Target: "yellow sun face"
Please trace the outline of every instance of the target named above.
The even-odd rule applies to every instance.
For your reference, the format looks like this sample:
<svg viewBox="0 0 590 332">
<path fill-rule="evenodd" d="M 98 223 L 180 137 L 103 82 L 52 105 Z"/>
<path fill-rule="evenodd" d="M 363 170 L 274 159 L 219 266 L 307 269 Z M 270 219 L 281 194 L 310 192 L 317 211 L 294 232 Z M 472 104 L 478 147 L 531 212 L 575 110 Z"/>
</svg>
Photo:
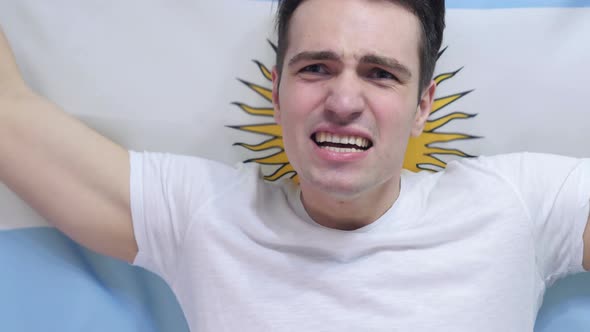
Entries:
<svg viewBox="0 0 590 332">
<path fill-rule="evenodd" d="M 433 119 L 433 115 L 442 109 L 463 97 L 472 91 L 466 91 L 435 99 L 429 118 L 421 135 L 410 139 L 404 161 L 403 167 L 411 171 L 427 170 L 436 171 L 445 167 L 446 163 L 437 157 L 441 155 L 453 155 L 463 157 L 472 157 L 460 150 L 432 146 L 434 144 L 476 138 L 475 136 L 459 133 L 450 133 L 438 132 L 437 130 L 452 121 L 458 119 L 464 119 L 473 118 L 475 114 L 455 112 Z M 259 157 L 246 160 L 245 162 L 254 162 L 264 165 L 271 165 L 277 167 L 269 174 L 265 174 L 265 179 L 269 181 L 275 181 L 287 175 L 297 181 L 297 174 L 289 162 L 284 148 L 281 127 L 273 121 L 274 110 L 272 104 L 272 89 L 246 81 L 239 80 L 263 98 L 268 103 L 261 107 L 252 107 L 239 102 L 232 103 L 250 115 L 268 117 L 271 122 L 234 126 L 229 126 L 235 129 L 267 136 L 267 139 L 255 145 L 240 143 L 234 144 L 255 152 L 267 153 Z M 258 61 L 254 61 L 258 67 L 262 75 L 268 82 L 272 82 L 271 72 L 266 66 Z M 441 74 L 435 77 L 437 85 L 454 77 L 460 70 L 453 72 Z M 276 47 L 271 43 L 275 51 Z M 278 151 L 271 154 L 270 151 Z"/>
</svg>

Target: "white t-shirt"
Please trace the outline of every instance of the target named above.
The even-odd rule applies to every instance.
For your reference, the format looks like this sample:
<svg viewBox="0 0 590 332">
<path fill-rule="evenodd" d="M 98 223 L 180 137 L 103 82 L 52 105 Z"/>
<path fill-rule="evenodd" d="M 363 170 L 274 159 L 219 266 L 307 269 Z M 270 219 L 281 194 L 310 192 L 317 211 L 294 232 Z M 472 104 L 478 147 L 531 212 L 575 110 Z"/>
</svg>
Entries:
<svg viewBox="0 0 590 332">
<path fill-rule="evenodd" d="M 451 162 L 443 173 L 402 173 L 400 198 L 383 216 L 368 226 L 352 231 L 329 229 L 314 222 L 305 212 L 298 187 L 289 180 L 269 184 L 262 180 L 257 165 L 245 165 L 236 169 L 214 162 L 192 157 L 131 152 L 131 200 L 133 223 L 139 251 L 134 263 L 158 274 L 169 284 L 180 302 L 191 330 L 197 332 L 276 331 L 442 331 L 463 332 L 532 331 L 546 287 L 560 277 L 582 271 L 583 233 L 588 216 L 590 193 L 590 161 L 539 154 L 515 154 Z"/>
</svg>

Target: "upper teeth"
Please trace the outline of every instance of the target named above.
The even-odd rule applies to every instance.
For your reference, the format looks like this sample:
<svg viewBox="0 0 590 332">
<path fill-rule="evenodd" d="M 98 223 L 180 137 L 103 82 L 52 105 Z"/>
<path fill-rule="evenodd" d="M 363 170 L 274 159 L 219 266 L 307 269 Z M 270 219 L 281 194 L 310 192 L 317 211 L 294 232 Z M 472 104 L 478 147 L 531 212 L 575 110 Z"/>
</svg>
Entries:
<svg viewBox="0 0 590 332">
<path fill-rule="evenodd" d="M 324 132 L 320 132 L 315 135 L 315 139 L 317 143 L 328 142 L 342 144 L 349 144 L 356 145 L 364 148 L 369 146 L 369 140 L 365 138 L 354 136 L 341 136 L 329 133 Z"/>
</svg>

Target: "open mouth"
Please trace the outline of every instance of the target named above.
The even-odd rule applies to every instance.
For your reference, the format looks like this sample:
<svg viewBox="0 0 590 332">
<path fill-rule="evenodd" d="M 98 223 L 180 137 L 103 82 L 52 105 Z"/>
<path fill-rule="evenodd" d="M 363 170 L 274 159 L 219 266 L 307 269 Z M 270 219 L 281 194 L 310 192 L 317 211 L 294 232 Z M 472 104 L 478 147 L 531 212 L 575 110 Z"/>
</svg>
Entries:
<svg viewBox="0 0 590 332">
<path fill-rule="evenodd" d="M 326 149 L 330 151 L 344 153 L 364 152 L 371 148 L 373 145 L 369 139 L 357 136 L 342 136 L 334 134 L 323 132 L 320 132 L 312 134 L 311 139 L 321 148 Z"/>
</svg>

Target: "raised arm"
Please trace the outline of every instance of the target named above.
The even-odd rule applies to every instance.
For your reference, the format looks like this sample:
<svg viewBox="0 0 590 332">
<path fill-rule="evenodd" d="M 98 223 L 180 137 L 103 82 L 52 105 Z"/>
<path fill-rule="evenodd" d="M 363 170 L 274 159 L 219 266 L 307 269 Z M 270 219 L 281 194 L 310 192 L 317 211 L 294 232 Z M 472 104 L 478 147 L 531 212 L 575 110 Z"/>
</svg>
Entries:
<svg viewBox="0 0 590 332">
<path fill-rule="evenodd" d="M 0 28 L 0 180 L 55 226 L 79 243 L 95 251 L 131 262 L 137 253 L 137 245 L 134 237 L 130 211 L 129 194 L 129 155 L 125 149 L 102 136 L 67 114 L 49 101 L 30 90 L 21 77 L 6 38 Z"/>
</svg>

